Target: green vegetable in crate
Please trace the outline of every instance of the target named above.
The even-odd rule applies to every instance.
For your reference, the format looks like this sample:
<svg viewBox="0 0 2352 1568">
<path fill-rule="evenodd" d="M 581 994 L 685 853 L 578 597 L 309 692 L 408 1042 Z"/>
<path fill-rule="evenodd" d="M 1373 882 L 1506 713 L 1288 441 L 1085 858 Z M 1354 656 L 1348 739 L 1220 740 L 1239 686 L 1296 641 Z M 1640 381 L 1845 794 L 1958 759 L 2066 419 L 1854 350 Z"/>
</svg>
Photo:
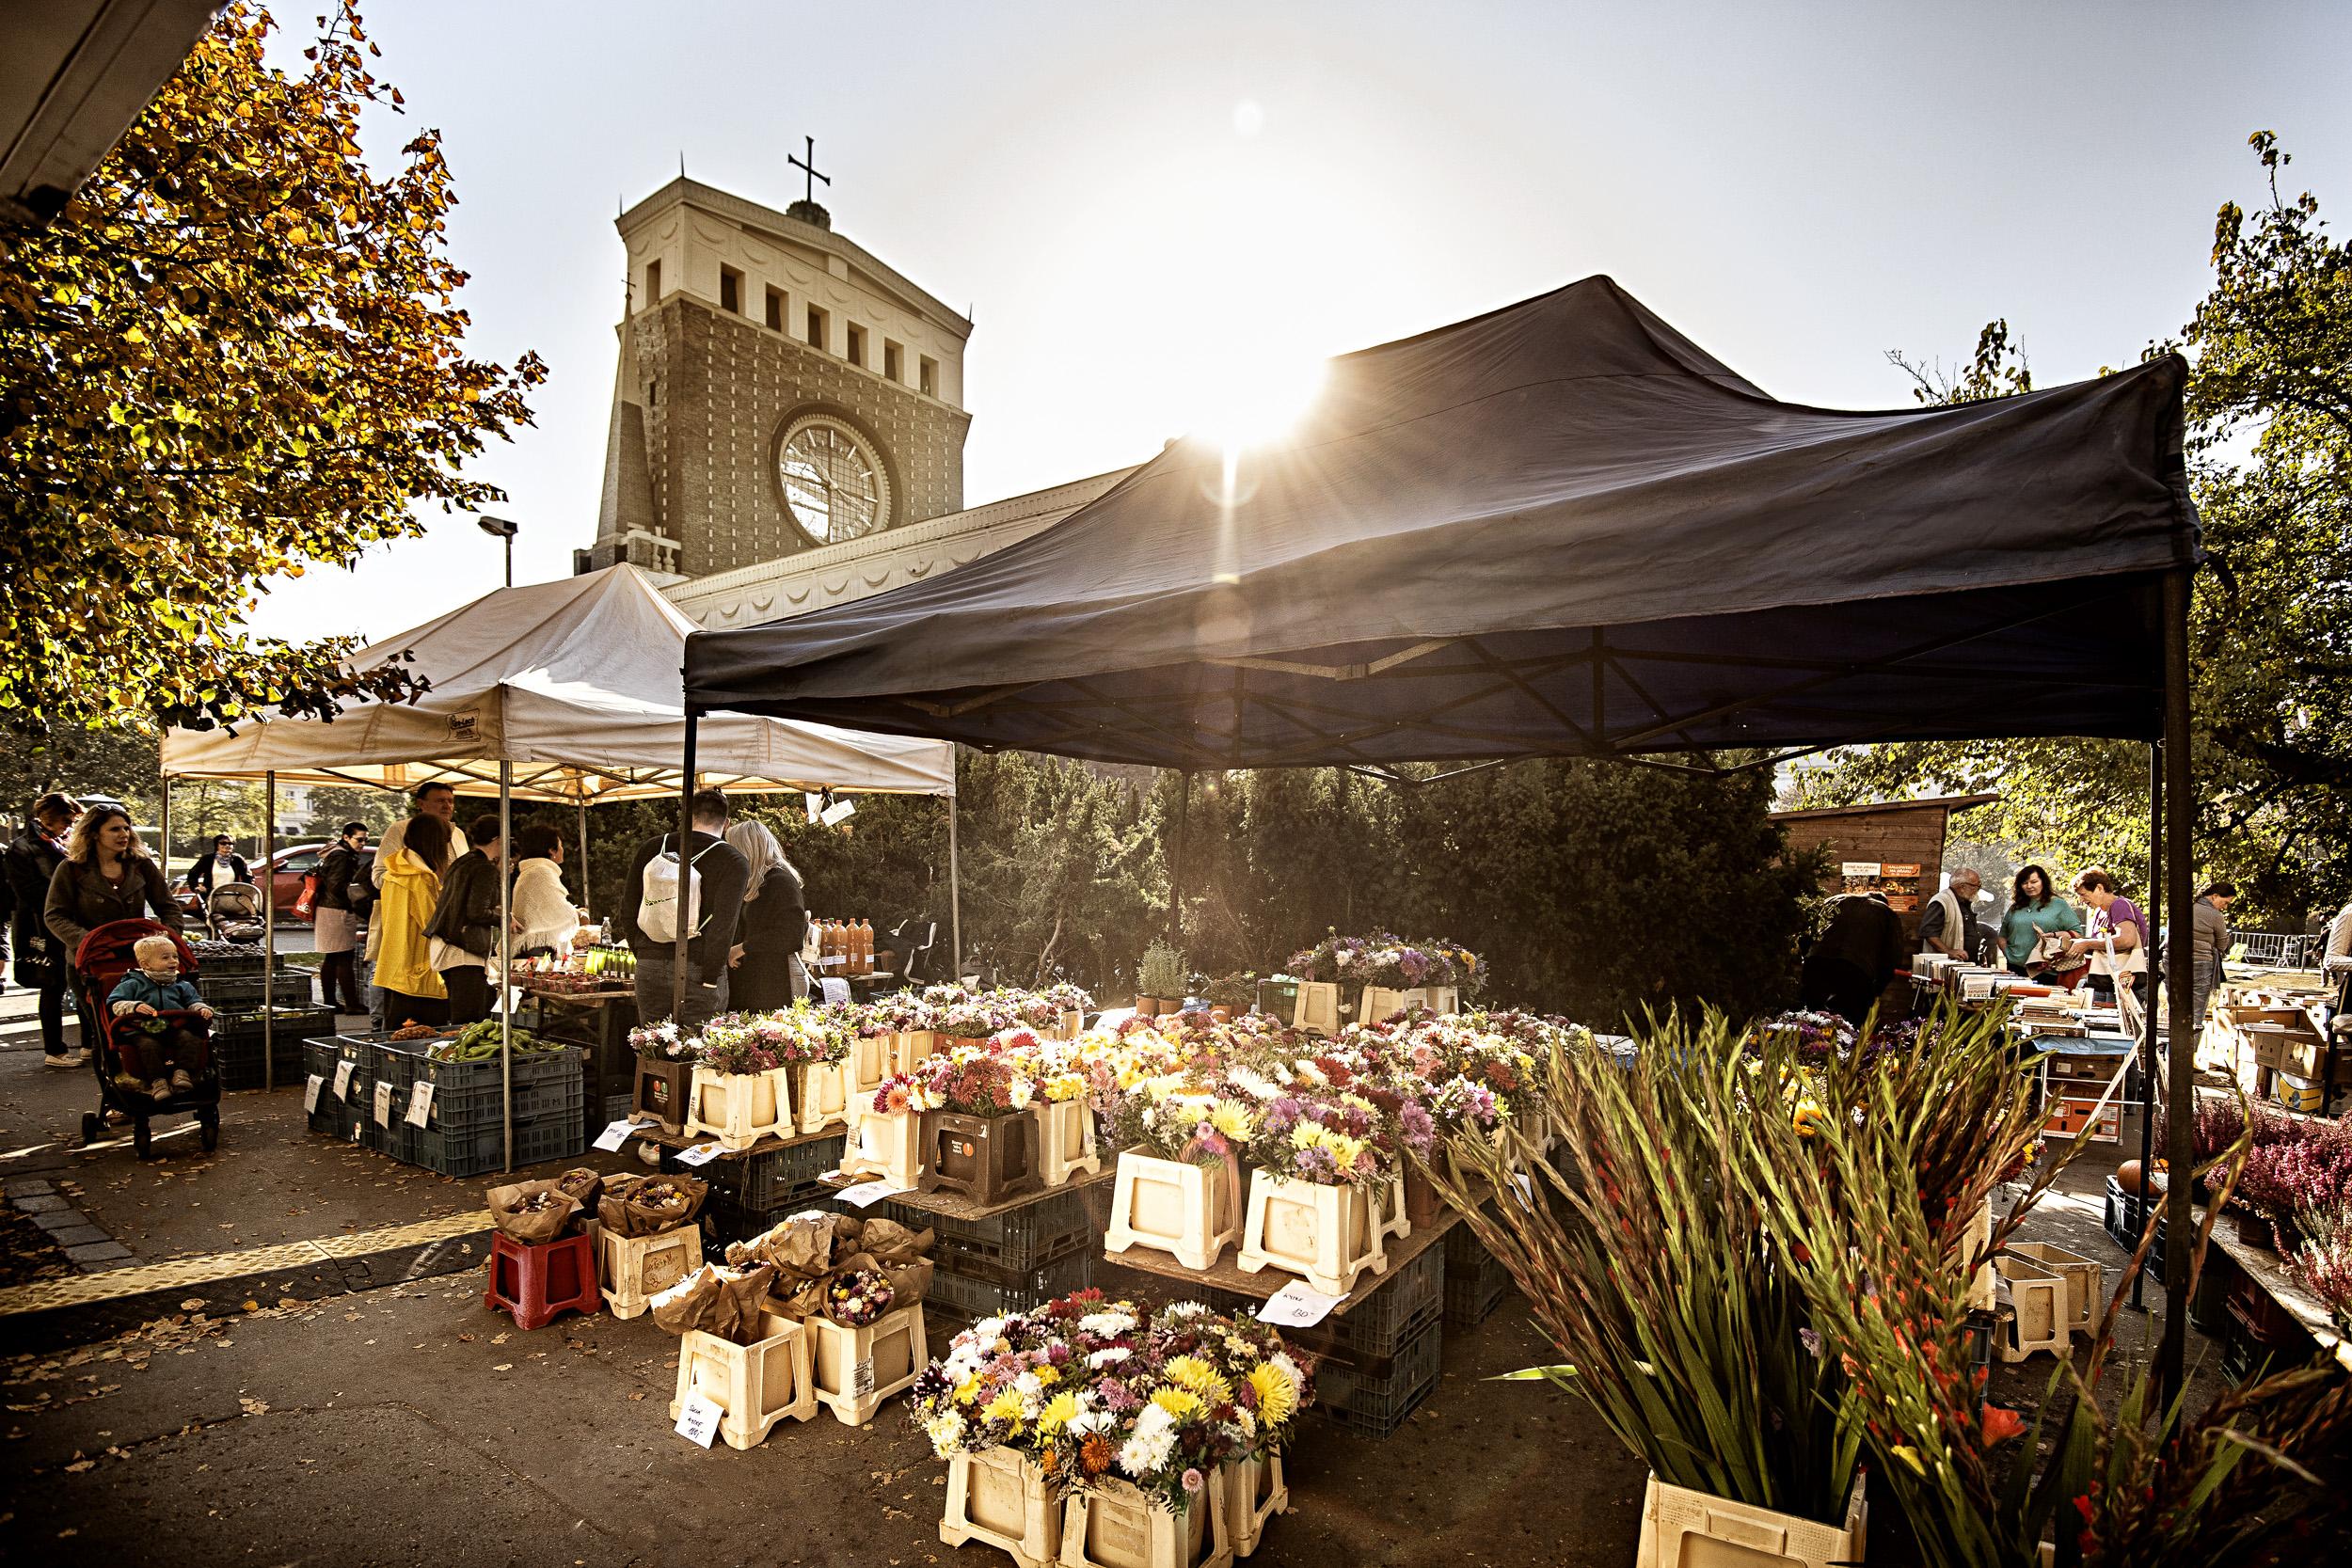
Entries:
<svg viewBox="0 0 2352 1568">
<path fill-rule="evenodd" d="M 500 1053 L 501 1037 L 500 1022 L 495 1018 L 469 1024 L 453 1038 L 434 1048 L 430 1054 L 436 1059 L 456 1061 L 492 1059 Z M 562 1051 L 562 1044 L 543 1040 L 521 1028 L 512 1030 L 513 1048 L 516 1053 L 534 1053 Z"/>
</svg>

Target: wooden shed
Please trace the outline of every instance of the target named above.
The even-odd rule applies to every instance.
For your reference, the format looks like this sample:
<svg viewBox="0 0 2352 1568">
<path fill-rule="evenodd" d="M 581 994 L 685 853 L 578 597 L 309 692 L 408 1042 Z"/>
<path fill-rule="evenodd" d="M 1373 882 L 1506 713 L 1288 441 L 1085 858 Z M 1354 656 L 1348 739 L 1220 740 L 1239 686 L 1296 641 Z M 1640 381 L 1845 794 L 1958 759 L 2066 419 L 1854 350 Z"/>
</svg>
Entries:
<svg viewBox="0 0 2352 1568">
<path fill-rule="evenodd" d="M 1952 815 L 1999 799 L 1994 793 L 1955 796 L 1771 813 L 1772 820 L 1784 825 L 1791 849 L 1824 848 L 1830 860 L 1822 882 L 1823 893 L 1882 891 L 1903 919 L 1907 941 L 1915 946 L 1920 909 L 1940 888 L 1948 822 Z"/>
</svg>

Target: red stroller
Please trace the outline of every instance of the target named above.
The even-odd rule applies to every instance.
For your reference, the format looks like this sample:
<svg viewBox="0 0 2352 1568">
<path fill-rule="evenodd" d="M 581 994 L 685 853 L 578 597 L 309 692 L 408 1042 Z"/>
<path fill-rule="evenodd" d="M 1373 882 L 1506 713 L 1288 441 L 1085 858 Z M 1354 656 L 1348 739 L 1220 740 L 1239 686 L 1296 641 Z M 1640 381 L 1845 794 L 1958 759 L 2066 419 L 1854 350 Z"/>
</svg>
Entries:
<svg viewBox="0 0 2352 1568">
<path fill-rule="evenodd" d="M 151 934 L 167 934 L 178 948 L 183 977 L 192 977 L 199 968 L 197 958 L 179 933 L 152 920 L 137 919 L 110 922 L 87 933 L 73 958 L 72 972 L 84 1038 L 100 1087 L 100 1110 L 83 1116 L 84 1145 L 96 1144 L 103 1134 L 106 1113 L 117 1113 L 131 1119 L 136 1154 L 143 1160 L 152 1158 L 151 1118 L 159 1115 L 193 1114 L 198 1123 L 202 1148 L 213 1151 L 218 1145 L 220 1084 L 215 1055 L 190 1091 L 158 1101 L 147 1094 L 125 1091 L 114 1081 L 123 1063 L 114 1032 L 131 1024 L 132 1019 L 114 1019 L 107 997 L 126 973 L 136 967 L 133 945 Z"/>
</svg>

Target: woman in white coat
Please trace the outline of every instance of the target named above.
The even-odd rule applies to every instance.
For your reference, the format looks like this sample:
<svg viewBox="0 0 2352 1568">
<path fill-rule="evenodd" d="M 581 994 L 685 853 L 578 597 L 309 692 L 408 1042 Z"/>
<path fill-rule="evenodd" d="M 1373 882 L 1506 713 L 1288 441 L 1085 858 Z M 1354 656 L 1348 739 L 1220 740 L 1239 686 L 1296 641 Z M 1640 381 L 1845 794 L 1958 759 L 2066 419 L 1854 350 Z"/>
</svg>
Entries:
<svg viewBox="0 0 2352 1568">
<path fill-rule="evenodd" d="M 544 824 L 532 824 L 517 831 L 515 842 L 517 861 L 511 895 L 511 916 L 515 930 L 514 948 L 517 956 L 547 951 L 568 956 L 580 925 L 580 917 L 566 889 L 561 870 L 564 846 L 558 830 Z"/>
</svg>

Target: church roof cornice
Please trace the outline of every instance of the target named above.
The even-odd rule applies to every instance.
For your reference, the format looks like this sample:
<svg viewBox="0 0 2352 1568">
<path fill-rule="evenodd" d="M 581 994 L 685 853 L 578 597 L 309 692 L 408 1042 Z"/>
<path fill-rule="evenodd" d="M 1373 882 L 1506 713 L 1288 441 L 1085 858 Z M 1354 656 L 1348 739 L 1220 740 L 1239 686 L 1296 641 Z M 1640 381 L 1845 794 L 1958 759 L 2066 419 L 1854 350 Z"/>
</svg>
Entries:
<svg viewBox="0 0 2352 1568">
<path fill-rule="evenodd" d="M 838 257 L 855 271 L 863 272 L 925 317 L 961 339 L 969 338 L 972 323 L 870 253 L 834 231 L 787 216 L 783 213 L 680 175 L 623 213 L 615 222 L 624 238 L 649 218 L 673 206 L 689 205 L 776 239 Z"/>
</svg>

